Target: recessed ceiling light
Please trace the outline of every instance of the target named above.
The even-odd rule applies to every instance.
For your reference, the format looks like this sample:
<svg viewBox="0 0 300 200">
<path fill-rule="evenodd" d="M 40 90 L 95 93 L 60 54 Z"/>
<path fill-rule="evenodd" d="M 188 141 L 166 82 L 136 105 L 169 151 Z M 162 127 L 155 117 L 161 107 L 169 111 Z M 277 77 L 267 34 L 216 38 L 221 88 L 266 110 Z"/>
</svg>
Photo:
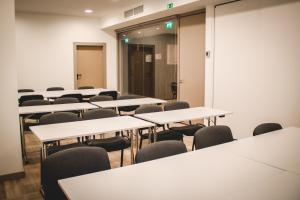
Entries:
<svg viewBox="0 0 300 200">
<path fill-rule="evenodd" d="M 84 12 L 88 14 L 93 13 L 93 10 L 89 9 L 85 9 Z"/>
<path fill-rule="evenodd" d="M 126 37 L 126 34 L 123 34 L 123 37 Z"/>
<path fill-rule="evenodd" d="M 140 30 L 139 32 L 138 30 L 138 34 L 141 34 Z"/>
<path fill-rule="evenodd" d="M 158 28 L 157 26 L 156 30 L 160 30 L 159 26 Z"/>
</svg>

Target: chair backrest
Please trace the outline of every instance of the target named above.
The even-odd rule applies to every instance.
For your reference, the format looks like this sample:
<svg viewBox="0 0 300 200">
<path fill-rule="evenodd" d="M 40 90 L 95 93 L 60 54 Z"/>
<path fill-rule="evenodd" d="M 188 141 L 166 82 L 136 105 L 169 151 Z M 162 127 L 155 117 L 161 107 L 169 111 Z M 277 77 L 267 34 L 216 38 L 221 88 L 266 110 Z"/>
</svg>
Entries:
<svg viewBox="0 0 300 200">
<path fill-rule="evenodd" d="M 22 103 L 29 100 L 42 100 L 44 99 L 43 95 L 24 95 L 20 97 L 19 100 L 19 105 L 20 105 L 24 104 Z"/>
<path fill-rule="evenodd" d="M 273 131 L 279 130 L 283 128 L 282 127 L 279 123 L 264 123 L 259 125 L 254 129 L 253 133 L 253 137 L 254 136 L 266 133 Z"/>
<path fill-rule="evenodd" d="M 60 97 L 62 98 L 58 98 L 54 100 L 53 104 L 60 104 L 75 103 L 79 103 L 79 100 L 77 98 L 71 97 Z"/>
<path fill-rule="evenodd" d="M 94 89 L 94 86 L 80 86 L 82 87 L 78 87 L 78 89 Z"/>
<path fill-rule="evenodd" d="M 18 89 L 18 93 L 32 92 L 34 92 L 34 90 L 32 89 Z"/>
<path fill-rule="evenodd" d="M 135 110 L 140 106 L 136 105 L 138 106 L 128 106 L 118 107 L 118 109 L 119 111 L 130 112 Z M 116 99 L 118 100 L 133 99 L 143 98 L 141 97 L 143 96 L 137 95 L 123 95 L 121 96 L 120 96 Z"/>
<path fill-rule="evenodd" d="M 57 113 L 52 113 L 44 115 L 40 118 L 40 121 L 39 121 L 41 125 L 49 124 L 62 123 L 67 122 L 78 121 L 79 119 L 77 115 L 77 114 L 72 113 L 68 112 L 55 112 Z"/>
<path fill-rule="evenodd" d="M 75 94 L 65 94 L 61 96 L 61 98 L 68 97 L 77 98 L 79 102 L 82 102 L 83 98 L 82 94 L 78 93 L 73 93 Z"/>
<path fill-rule="evenodd" d="M 117 91 L 102 91 L 104 92 L 100 92 L 99 95 L 103 95 L 110 96 L 114 99 L 112 100 L 116 100 L 118 96 L 118 95 Z"/>
<path fill-rule="evenodd" d="M 45 195 L 45 199 L 54 199 L 58 200 L 66 198 L 63 192 L 60 188 L 58 184 L 58 180 L 71 177 L 82 175 L 95 172 L 107 170 L 111 169 L 109 160 L 107 152 L 103 148 L 97 147 L 78 147 L 61 151 L 51 155 L 46 158 L 42 161 L 41 174 L 41 182 L 43 191 Z"/>
<path fill-rule="evenodd" d="M 35 100 L 31 100 L 25 101 L 20 105 L 23 106 L 31 106 L 46 105 L 50 105 L 50 102 L 46 100 L 43 100 L 37 99 Z"/>
<path fill-rule="evenodd" d="M 94 96 L 89 98 L 89 102 L 93 102 L 104 101 L 109 101 L 113 100 L 113 97 L 104 95 L 97 95 L 99 96 Z"/>
<path fill-rule="evenodd" d="M 148 113 L 158 112 L 162 111 L 162 107 L 157 105 L 145 105 L 141 106 L 135 110 L 135 114 L 139 114 Z"/>
<path fill-rule="evenodd" d="M 177 93 L 177 82 L 172 82 L 171 85 L 171 90 L 173 95 L 176 95 Z"/>
<path fill-rule="evenodd" d="M 144 162 L 161 158 L 179 154 L 187 152 L 187 149 L 185 145 L 182 141 L 162 141 L 154 143 L 153 143 L 145 147 L 138 151 L 135 158 L 135 162 L 138 163 Z"/>
<path fill-rule="evenodd" d="M 93 109 L 95 110 L 90 110 L 86 112 L 85 111 L 82 115 L 82 117 L 84 120 L 97 119 L 103 118 L 116 117 L 117 115 L 115 111 L 111 109 Z"/>
<path fill-rule="evenodd" d="M 191 107 L 188 105 L 190 104 L 184 101 L 177 101 L 175 102 L 168 103 L 164 106 L 164 110 L 166 111 L 173 110 L 185 109 Z"/>
<path fill-rule="evenodd" d="M 194 137 L 195 143 L 195 147 L 196 149 L 200 149 L 212 146 L 229 142 L 231 142 L 234 140 L 232 134 L 231 130 L 228 126 L 218 125 L 217 126 L 213 126 L 205 127 L 200 129 L 196 132 Z"/>
<path fill-rule="evenodd" d="M 62 87 L 50 87 L 46 89 L 48 90 L 46 91 L 57 91 L 64 90 L 64 88 Z"/>
</svg>

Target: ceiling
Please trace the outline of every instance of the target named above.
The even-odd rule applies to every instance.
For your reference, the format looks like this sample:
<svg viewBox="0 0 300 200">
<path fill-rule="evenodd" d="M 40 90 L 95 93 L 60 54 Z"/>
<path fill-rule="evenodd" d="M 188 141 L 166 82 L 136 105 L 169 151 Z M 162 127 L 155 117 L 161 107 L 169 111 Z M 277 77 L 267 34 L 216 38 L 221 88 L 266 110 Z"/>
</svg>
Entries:
<svg viewBox="0 0 300 200">
<path fill-rule="evenodd" d="M 121 7 L 125 7 L 138 4 L 142 0 L 15 0 L 16 11 L 26 12 L 43 13 L 58 14 L 76 16 L 102 17 L 112 11 Z M 92 14 L 88 14 L 84 13 L 84 9 L 91 9 L 94 11 Z"/>
</svg>

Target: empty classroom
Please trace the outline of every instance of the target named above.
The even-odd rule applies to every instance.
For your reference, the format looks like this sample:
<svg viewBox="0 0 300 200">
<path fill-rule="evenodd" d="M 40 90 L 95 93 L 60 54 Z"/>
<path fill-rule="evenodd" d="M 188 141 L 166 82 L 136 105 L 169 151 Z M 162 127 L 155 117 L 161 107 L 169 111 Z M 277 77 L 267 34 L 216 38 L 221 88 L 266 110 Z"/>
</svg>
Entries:
<svg viewBox="0 0 300 200">
<path fill-rule="evenodd" d="M 0 89 L 1 93 L 0 138 L 0 200 L 6 200 L 172 200 L 300 200 L 300 36 L 300 0 L 63 0 L 0 0 Z"/>
</svg>

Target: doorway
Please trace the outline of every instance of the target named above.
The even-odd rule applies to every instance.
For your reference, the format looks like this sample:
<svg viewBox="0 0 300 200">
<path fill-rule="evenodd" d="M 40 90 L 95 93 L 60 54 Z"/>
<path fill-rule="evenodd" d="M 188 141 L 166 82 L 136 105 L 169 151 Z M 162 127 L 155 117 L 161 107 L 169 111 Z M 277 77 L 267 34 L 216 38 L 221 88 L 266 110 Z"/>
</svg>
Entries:
<svg viewBox="0 0 300 200">
<path fill-rule="evenodd" d="M 105 62 L 106 54 L 106 48 L 105 44 L 101 43 L 74 43 L 74 67 L 75 77 L 74 75 L 75 88 L 79 89 L 77 88 L 84 86 L 92 86 L 96 88 L 106 88 L 106 60 Z"/>
<path fill-rule="evenodd" d="M 128 87 L 128 93 L 134 94 L 151 97 L 154 97 L 155 93 L 155 76 L 154 78 L 155 72 L 155 63 L 153 60 L 155 52 L 155 45 L 148 45 L 128 44 L 128 64 L 129 62 L 128 75 L 129 84 Z"/>
</svg>

